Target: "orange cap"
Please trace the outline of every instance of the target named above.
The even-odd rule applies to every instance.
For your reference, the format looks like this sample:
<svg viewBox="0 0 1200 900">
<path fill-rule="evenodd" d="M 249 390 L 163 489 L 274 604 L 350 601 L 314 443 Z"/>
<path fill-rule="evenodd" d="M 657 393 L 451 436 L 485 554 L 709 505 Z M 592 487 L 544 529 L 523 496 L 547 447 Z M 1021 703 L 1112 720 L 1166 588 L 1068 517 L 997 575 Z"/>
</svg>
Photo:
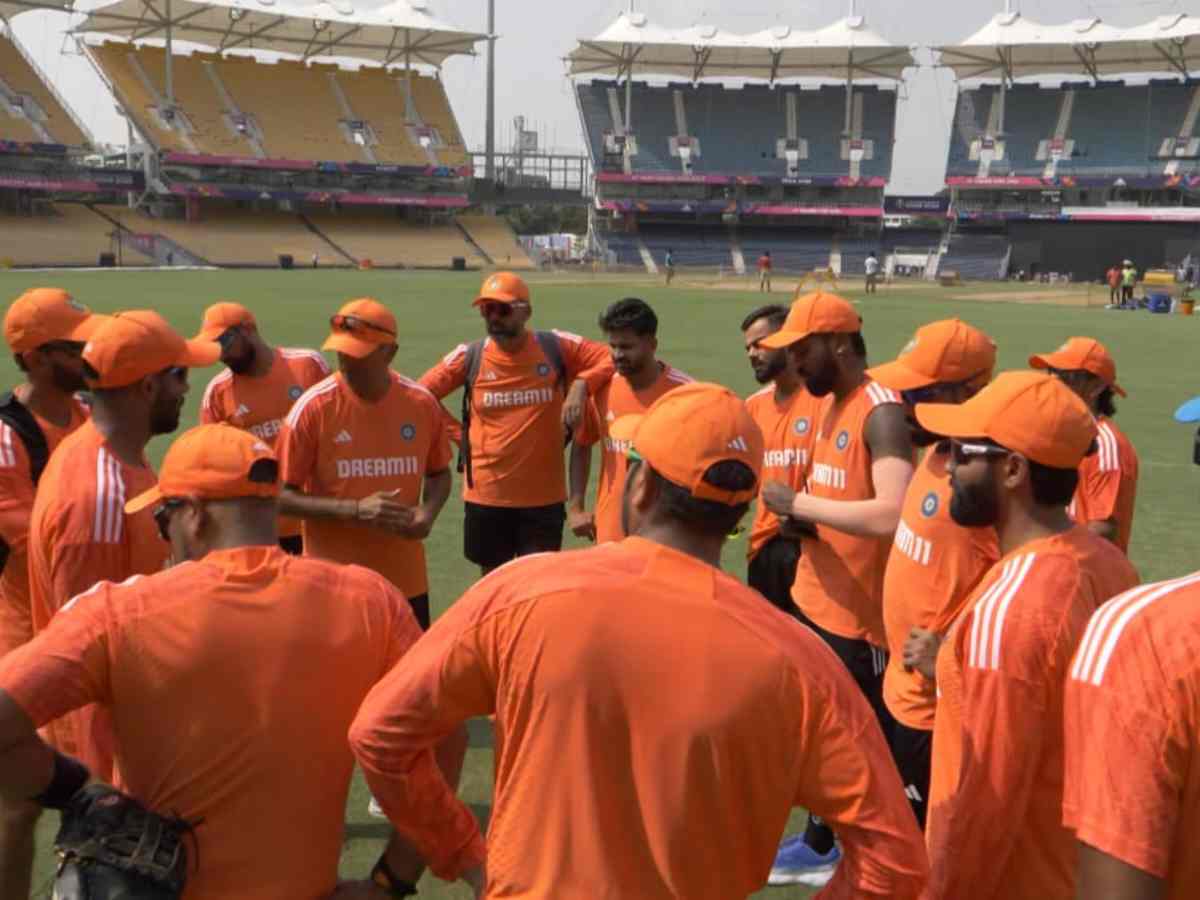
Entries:
<svg viewBox="0 0 1200 900">
<path fill-rule="evenodd" d="M 713 500 L 733 507 L 756 497 L 763 455 L 763 436 L 739 397 L 725 387 L 709 383 L 693 383 L 681 386 L 663 395 L 642 414 L 625 416 L 610 424 L 610 435 L 619 440 L 629 440 L 638 454 L 657 472 L 669 481 L 688 490 L 695 498 Z M 705 482 L 704 475 L 713 464 L 727 460 L 742 461 L 754 471 L 756 484 L 744 491 L 723 490 Z"/>
<path fill-rule="evenodd" d="M 860 331 L 862 323 L 861 317 L 850 302 L 838 295 L 818 290 L 804 295 L 794 301 L 784 324 L 780 330 L 760 340 L 760 345 L 772 349 L 777 349 L 789 346 L 812 334 L 837 333 L 855 333 Z"/>
<path fill-rule="evenodd" d="M 209 306 L 205 312 L 201 328 L 197 335 L 195 340 L 208 341 L 215 341 L 229 329 L 244 325 L 256 325 L 255 317 L 246 307 L 238 303 L 229 301 L 222 301 Z"/>
<path fill-rule="evenodd" d="M 217 363 L 221 353 L 220 345 L 214 342 L 190 341 L 179 335 L 156 311 L 138 310 L 118 313 L 108 319 L 90 338 L 83 351 L 83 360 L 99 374 L 98 379 L 89 379 L 92 388 L 108 389 L 126 387 L 145 377 L 172 367 L 206 367 Z"/>
<path fill-rule="evenodd" d="M 356 358 L 368 356 L 380 346 L 397 344 L 397 323 L 395 317 L 382 303 L 372 298 L 360 298 L 348 302 L 330 319 L 331 333 L 321 349 L 343 353 Z"/>
<path fill-rule="evenodd" d="M 992 383 L 963 404 L 919 403 L 915 407 L 916 420 L 932 434 L 955 438 L 986 438 L 1045 466 L 1068 469 L 1077 467 L 1089 451 L 1098 433 L 1095 419 L 1082 400 L 1059 380 L 1041 373 L 1029 371 L 1014 371 L 1000 374 Z"/>
<path fill-rule="evenodd" d="M 1081 337 L 1071 337 L 1053 353 L 1032 355 L 1029 359 L 1029 365 L 1037 369 L 1051 368 L 1066 371 L 1086 371 L 1100 378 L 1122 397 L 1127 396 L 1125 391 L 1117 384 L 1115 362 L 1103 344 L 1093 338 Z"/>
<path fill-rule="evenodd" d="M 128 501 L 124 508 L 126 513 L 133 514 L 169 498 L 193 498 L 207 500 L 218 500 L 255 497 L 267 498 L 279 495 L 278 460 L 273 451 L 265 442 L 246 431 L 225 423 L 198 426 L 184 433 L 169 448 L 163 460 L 157 485 Z M 275 464 L 270 466 L 259 466 L 263 460 Z"/>
<path fill-rule="evenodd" d="M 530 303 L 530 292 L 527 284 L 519 275 L 506 271 L 494 273 L 485 278 L 481 286 L 480 293 L 472 304 L 477 306 L 485 302 L 516 303 L 521 302 Z"/>
<path fill-rule="evenodd" d="M 94 314 L 83 304 L 76 300 L 67 291 L 56 288 L 33 288 L 20 295 L 10 306 L 5 316 L 4 327 L 6 340 L 13 353 L 23 353 L 53 341 L 86 342 L 108 317 Z"/>
<path fill-rule="evenodd" d="M 988 336 L 978 329 L 956 318 L 930 323 L 920 327 L 895 360 L 870 369 L 868 374 L 886 387 L 899 391 L 911 390 L 939 383 L 956 383 L 970 381 L 985 374 L 989 380 L 996 363 L 996 345 Z"/>
</svg>

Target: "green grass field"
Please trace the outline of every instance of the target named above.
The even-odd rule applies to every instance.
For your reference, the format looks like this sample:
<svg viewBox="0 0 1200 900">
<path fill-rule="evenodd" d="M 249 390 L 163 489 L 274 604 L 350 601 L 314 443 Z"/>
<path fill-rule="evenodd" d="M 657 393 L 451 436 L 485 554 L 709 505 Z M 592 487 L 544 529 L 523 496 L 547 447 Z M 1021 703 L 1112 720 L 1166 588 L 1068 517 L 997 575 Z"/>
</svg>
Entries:
<svg viewBox="0 0 1200 900">
<path fill-rule="evenodd" d="M 1192 432 L 1171 419 L 1173 408 L 1200 391 L 1200 379 L 1190 369 L 1200 331 L 1200 319 L 1057 306 L 948 299 L 975 291 L 994 294 L 1004 286 L 949 291 L 932 285 L 926 289 L 885 290 L 867 299 L 852 289 L 845 293 L 862 302 L 866 336 L 873 363 L 893 358 L 919 324 L 956 315 L 989 332 L 999 344 L 1001 368 L 1023 367 L 1030 352 L 1053 350 L 1071 335 L 1092 335 L 1106 343 L 1117 359 L 1121 382 L 1131 396 L 1120 404 L 1118 421 L 1136 445 L 1143 463 L 1131 555 L 1146 580 L 1163 579 L 1195 568 L 1190 529 L 1195 526 L 1200 472 L 1191 465 Z M 346 299 L 370 294 L 391 306 L 401 322 L 397 368 L 415 378 L 455 345 L 482 335 L 481 322 L 469 303 L 480 280 L 477 274 L 321 271 L 40 273 L 0 272 L 0 296 L 6 301 L 31 285 L 61 285 L 98 311 L 154 307 L 188 335 L 197 329 L 204 306 L 219 299 L 234 299 L 251 306 L 267 339 L 274 344 L 314 347 L 323 342 L 328 318 Z M 698 379 L 723 383 L 746 395 L 756 388 L 743 354 L 738 326 L 743 315 L 766 298 L 752 290 L 707 290 L 678 283 L 669 291 L 651 280 L 580 276 L 533 277 L 534 326 L 566 328 L 600 340 L 595 317 L 607 303 L 633 293 L 652 303 L 660 318 L 660 356 Z M 454 601 L 477 575 L 461 554 L 461 504 L 455 496 L 448 505 L 427 544 L 434 615 Z M 357 780 L 348 806 L 343 875 L 362 878 L 376 858 L 388 827 L 366 815 L 367 794 Z M 486 727 L 474 728 L 461 794 L 485 818 L 491 794 L 491 748 Z M 49 848 L 53 825 L 48 819 L 42 826 L 36 885 L 46 886 L 54 870 Z M 433 898 L 468 898 L 465 885 L 449 886 L 427 876 L 421 895 Z M 194 424 L 200 396 L 212 372 L 194 372 L 184 425 Z M 744 538 L 731 542 L 724 558 L 727 570 L 744 573 Z M 810 896 L 806 890 L 768 889 L 755 896 L 782 900 Z M 7 356 L 0 364 L 0 384 L 13 384 L 18 373 Z M 169 441 L 161 437 L 150 446 L 151 457 L 157 464 Z M 786 303 L 790 294 L 776 290 L 772 299 Z"/>
</svg>

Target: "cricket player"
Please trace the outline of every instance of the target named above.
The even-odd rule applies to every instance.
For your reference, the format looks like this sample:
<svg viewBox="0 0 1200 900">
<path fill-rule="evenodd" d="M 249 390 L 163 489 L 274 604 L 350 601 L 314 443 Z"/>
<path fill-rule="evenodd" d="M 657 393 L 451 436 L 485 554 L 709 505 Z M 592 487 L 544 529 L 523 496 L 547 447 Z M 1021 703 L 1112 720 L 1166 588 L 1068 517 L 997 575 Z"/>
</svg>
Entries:
<svg viewBox="0 0 1200 900">
<path fill-rule="evenodd" d="M 1103 344 L 1091 338 L 1072 337 L 1053 353 L 1032 355 L 1029 360 L 1031 367 L 1050 371 L 1081 397 L 1096 417 L 1098 425 L 1098 452 L 1085 458 L 1081 465 L 1079 487 L 1069 508 L 1073 517 L 1128 552 L 1135 508 L 1139 468 L 1138 456 L 1131 442 L 1112 419 L 1116 412 L 1113 395 L 1127 396 L 1117 382 L 1115 362 Z"/>
<path fill-rule="evenodd" d="M 404 593 L 423 629 L 430 624 L 428 577 L 423 543 L 450 494 L 451 483 L 449 442 L 443 410 L 427 389 L 390 368 L 398 349 L 397 320 L 384 305 L 369 297 L 347 302 L 331 320 L 331 331 L 323 348 L 338 353 L 339 372 L 318 383 L 298 399 L 285 419 L 279 442 L 284 484 L 282 510 L 303 520 L 304 553 L 338 562 L 360 564 L 381 573 Z"/>
<path fill-rule="evenodd" d="M 575 434 L 570 455 L 569 472 L 568 523 L 574 535 L 601 543 L 618 540 L 625 536 L 621 523 L 621 501 L 624 491 L 627 448 L 609 434 L 610 425 L 622 416 L 642 413 L 665 392 L 692 381 L 688 375 L 656 359 L 658 318 L 647 302 L 637 298 L 625 298 L 609 306 L 598 321 L 607 338 L 617 374 L 589 400 L 585 414 Z M 594 513 L 586 510 L 586 499 L 593 449 L 598 442 L 601 446 L 601 468 Z"/>
<path fill-rule="evenodd" d="M 761 344 L 762 339 L 781 330 L 789 310 L 782 305 L 772 304 L 755 309 L 744 318 L 741 327 L 745 349 L 756 381 L 764 387 L 746 400 L 747 409 L 764 435 L 763 484 L 778 480 L 797 492 L 805 488 L 808 466 L 823 400 L 810 394 L 789 362 L 786 349 L 768 349 Z M 802 524 L 793 519 L 775 515 L 759 497 L 749 536 L 747 583 L 780 609 L 793 615 L 796 610 L 791 594 L 800 555 Z"/>
<path fill-rule="evenodd" d="M 615 368 L 606 346 L 563 331 L 531 331 L 526 327 L 533 313 L 527 283 L 511 272 L 500 272 L 486 277 L 474 302 L 485 322 L 486 336 L 482 341 L 461 344 L 423 375 L 420 382 L 441 400 L 462 387 L 464 394 L 460 466 L 463 475 L 465 557 L 485 573 L 523 554 L 561 550 L 567 489 L 562 450 L 567 436 L 577 427 L 589 396 L 595 394 L 612 376 Z"/>
<path fill-rule="evenodd" d="M 999 548 L 994 527 L 963 528 L 951 517 L 950 445 L 921 428 L 911 416 L 918 403 L 963 403 L 990 382 L 996 361 L 996 345 L 985 333 L 955 318 L 922 325 L 895 361 L 870 369 L 869 374 L 882 385 L 899 393 L 910 416 L 914 446 L 924 447 L 924 455 L 909 483 L 900 520 L 887 562 L 883 591 L 883 611 L 890 655 L 883 683 L 883 699 L 894 719 L 891 736 L 893 754 L 918 821 L 924 826 L 927 808 L 936 697 L 933 667 L 940 637 L 959 614 L 972 589 L 999 558 Z"/>
<path fill-rule="evenodd" d="M 853 680 L 817 636 L 717 569 L 724 540 L 755 498 L 764 443 L 739 397 L 717 385 L 693 383 L 666 392 L 641 416 L 628 416 L 613 425 L 613 437 L 631 442 L 623 509 L 626 539 L 585 550 L 520 559 L 484 578 L 470 589 L 370 694 L 351 729 L 351 741 L 369 784 L 398 831 L 411 840 L 441 879 L 465 877 L 482 897 L 635 897 L 639 900 L 730 900 L 761 888 L 792 805 L 805 805 L 837 824 L 847 858 L 827 896 L 901 900 L 918 896 L 926 875 L 920 836 L 876 721 Z M 473 816 L 433 768 L 429 749 L 468 717 L 495 714 L 498 733 L 495 800 L 486 854 Z"/>
<path fill-rule="evenodd" d="M 225 300 L 206 309 L 197 340 L 216 341 L 221 345 L 225 370 L 210 381 L 202 396 L 199 421 L 203 424 L 227 422 L 247 430 L 273 447 L 287 414 L 303 392 L 330 375 L 330 369 L 323 356 L 315 350 L 295 348 L 275 348 L 269 345 L 260 332 L 254 315 L 243 305 Z M 280 522 L 281 545 L 289 552 L 298 554 L 302 551 L 301 522 L 287 517 Z"/>
<path fill-rule="evenodd" d="M 95 773 L 76 757 L 42 743 L 34 728 L 91 702 L 111 712 L 122 788 L 150 809 L 196 822 L 185 896 L 188 900 L 319 900 L 336 889 L 346 800 L 354 764 L 345 733 L 366 692 L 416 643 L 421 631 L 401 593 L 383 577 L 364 568 L 290 556 L 278 546 L 278 461 L 267 443 L 229 424 L 199 426 L 180 437 L 166 454 L 159 483 L 125 503 L 129 515 L 144 513 L 155 521 L 178 564 L 168 570 L 113 583 L 104 580 L 70 601 L 36 639 L 0 662 L 0 798 L 34 798 L 44 807 L 61 808 Z M 459 764 L 466 745 L 461 734 L 452 737 Z M 419 861 L 411 856 L 406 872 L 419 872 Z"/>
<path fill-rule="evenodd" d="M 1138 575 L 1121 550 L 1070 519 L 1066 509 L 1078 481 L 1078 466 L 1095 442 L 1098 427 L 1086 404 L 1055 378 L 1029 371 L 1004 373 L 965 404 L 917 404 L 914 415 L 923 429 L 951 440 L 951 516 L 963 527 L 996 527 L 1002 557 L 976 587 L 939 652 L 936 675 L 940 698 L 936 714 L 927 838 L 932 868 L 930 897 L 989 900 L 1069 900 L 1076 897 L 1074 841 L 1063 823 L 1063 696 L 1071 659 L 1091 616 L 1103 601 L 1138 584 Z"/>
</svg>

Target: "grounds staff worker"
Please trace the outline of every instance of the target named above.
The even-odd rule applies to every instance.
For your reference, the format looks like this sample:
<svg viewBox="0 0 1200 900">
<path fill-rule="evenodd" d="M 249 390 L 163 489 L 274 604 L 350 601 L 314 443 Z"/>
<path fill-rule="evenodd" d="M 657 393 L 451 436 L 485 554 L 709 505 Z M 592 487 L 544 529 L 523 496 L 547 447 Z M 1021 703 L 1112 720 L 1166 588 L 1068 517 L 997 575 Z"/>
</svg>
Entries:
<svg viewBox="0 0 1200 900">
<path fill-rule="evenodd" d="M 756 497 L 764 438 L 737 395 L 718 385 L 692 383 L 666 393 L 642 416 L 623 417 L 610 429 L 615 439 L 632 441 L 623 511 L 627 539 L 594 548 L 515 561 L 480 581 L 444 614 L 412 652 L 371 692 L 351 729 L 351 742 L 373 792 L 399 832 L 414 842 L 441 879 L 467 878 L 481 891 L 485 850 L 474 818 L 435 771 L 429 750 L 469 717 L 495 714 L 498 733 L 495 798 L 487 852 L 486 897 L 635 897 L 639 900 L 724 900 L 746 896 L 764 884 L 793 805 L 809 807 L 836 826 L 846 855 L 823 898 L 916 898 L 927 873 L 922 840 L 875 716 L 843 665 L 814 633 L 717 568 L 725 539 Z"/>
<path fill-rule="evenodd" d="M 176 441 L 165 456 L 158 485 L 125 504 L 129 514 L 152 511 L 179 564 L 165 571 L 117 584 L 102 582 L 66 605 L 38 637 L 0 662 L 0 795 L 6 800 L 40 797 L 45 805 L 58 805 L 82 786 L 89 773 L 76 759 L 57 753 L 39 739 L 34 728 L 85 704 L 98 702 L 111 710 L 123 788 L 149 808 L 199 822 L 185 900 L 318 900 L 335 889 L 353 759 L 345 735 L 366 692 L 415 642 L 422 633 L 403 595 L 383 577 L 364 568 L 287 555 L 277 544 L 278 462 L 265 442 L 229 424 L 196 427 Z"/>
</svg>

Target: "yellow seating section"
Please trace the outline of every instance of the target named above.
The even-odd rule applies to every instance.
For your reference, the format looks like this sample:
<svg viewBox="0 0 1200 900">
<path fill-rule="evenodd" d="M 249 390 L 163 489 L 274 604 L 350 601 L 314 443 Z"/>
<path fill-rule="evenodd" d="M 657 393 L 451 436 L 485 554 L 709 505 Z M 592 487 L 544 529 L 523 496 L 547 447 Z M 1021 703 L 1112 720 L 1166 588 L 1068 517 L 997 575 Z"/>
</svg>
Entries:
<svg viewBox="0 0 1200 900">
<path fill-rule="evenodd" d="M 411 140 L 406 129 L 405 102 L 402 87 L 395 76 L 378 69 L 361 69 L 354 72 L 339 71 L 336 78 L 355 116 L 369 122 L 379 143 L 372 148 L 379 161 L 403 165 L 426 166 L 429 160 L 422 148 Z"/>
<path fill-rule="evenodd" d="M 17 93 L 31 95 L 48 117 L 42 124 L 52 137 L 54 143 L 78 147 L 88 143 L 86 137 L 43 80 L 40 74 L 31 67 L 22 54 L 7 35 L 0 33 L 0 78 Z M 24 118 L 12 118 L 0 108 L 0 138 L 19 141 L 41 142 L 42 138 L 38 134 Z"/>
<path fill-rule="evenodd" d="M 485 264 L 454 225 L 419 225 L 401 221 L 388 211 L 358 211 L 346 210 L 338 213 L 308 213 L 309 219 L 336 244 L 357 260 L 370 259 L 375 266 L 448 267 L 454 257 L 463 257 L 471 267 Z"/>
<path fill-rule="evenodd" d="M 76 265 L 97 266 L 99 254 L 114 249 L 110 235 L 114 228 L 112 224 L 83 205 L 60 203 L 55 206 L 53 215 L 24 216 L 0 212 L 0 265 L 33 266 Z"/>
<path fill-rule="evenodd" d="M 500 268 L 518 270 L 535 268 L 534 264 L 518 240 L 510 225 L 500 217 L 482 214 L 463 215 L 457 217 L 459 224 L 463 226 L 475 242 L 492 260 L 495 265 Z"/>
</svg>

